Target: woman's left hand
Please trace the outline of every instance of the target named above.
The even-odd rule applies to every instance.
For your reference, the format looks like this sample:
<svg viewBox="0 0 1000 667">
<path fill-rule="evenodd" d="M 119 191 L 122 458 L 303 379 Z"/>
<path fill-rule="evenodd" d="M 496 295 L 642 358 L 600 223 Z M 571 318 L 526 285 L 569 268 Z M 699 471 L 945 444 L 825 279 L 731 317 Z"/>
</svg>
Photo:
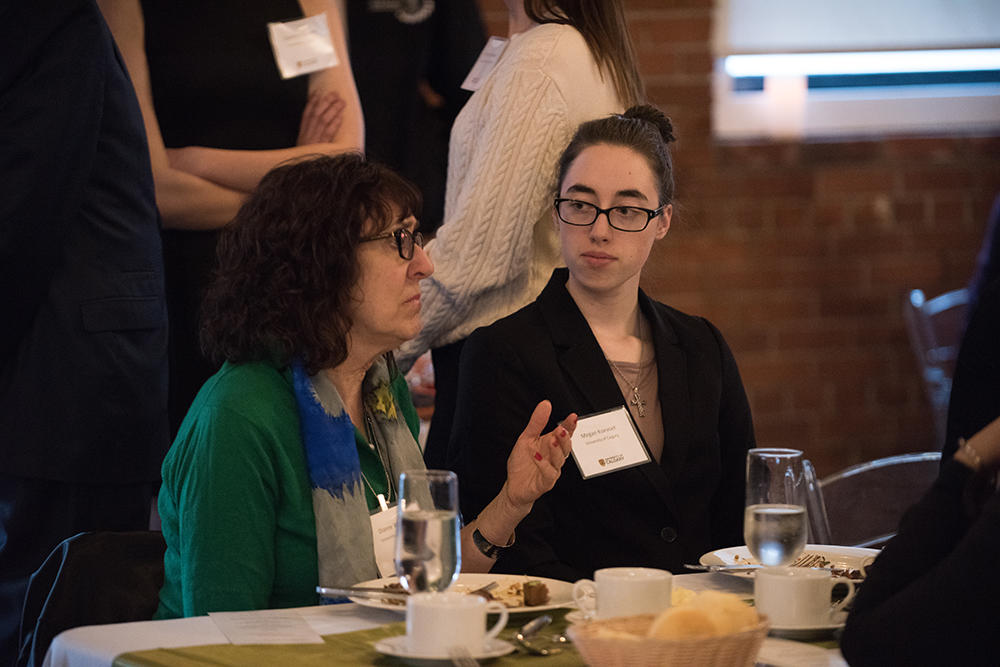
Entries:
<svg viewBox="0 0 1000 667">
<path fill-rule="evenodd" d="M 545 399 L 537 405 L 526 427 L 518 439 L 507 461 L 507 480 L 502 492 L 512 506 L 527 513 L 534 501 L 553 487 L 561 474 L 561 469 L 571 450 L 571 438 L 577 422 L 577 415 L 572 413 L 551 431 L 542 436 L 541 431 L 551 415 L 551 403 Z"/>
</svg>

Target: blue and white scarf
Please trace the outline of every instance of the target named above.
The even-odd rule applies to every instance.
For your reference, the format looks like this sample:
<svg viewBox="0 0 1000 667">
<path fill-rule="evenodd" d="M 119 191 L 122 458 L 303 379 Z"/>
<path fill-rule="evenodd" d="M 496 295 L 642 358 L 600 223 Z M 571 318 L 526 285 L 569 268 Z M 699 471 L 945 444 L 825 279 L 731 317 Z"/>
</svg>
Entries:
<svg viewBox="0 0 1000 667">
<path fill-rule="evenodd" d="M 324 373 L 309 376 L 300 362 L 292 365 L 294 390 L 300 418 L 301 430 L 311 485 L 316 524 L 319 585 L 330 587 L 348 586 L 378 577 L 370 522 L 355 437 L 355 426 L 346 412 L 337 390 Z M 367 373 L 362 388 L 365 403 L 374 415 L 372 426 L 389 462 L 388 476 L 394 486 L 400 472 L 425 468 L 419 447 L 392 396 L 390 388 L 392 380 L 386 360 L 381 358 Z"/>
</svg>

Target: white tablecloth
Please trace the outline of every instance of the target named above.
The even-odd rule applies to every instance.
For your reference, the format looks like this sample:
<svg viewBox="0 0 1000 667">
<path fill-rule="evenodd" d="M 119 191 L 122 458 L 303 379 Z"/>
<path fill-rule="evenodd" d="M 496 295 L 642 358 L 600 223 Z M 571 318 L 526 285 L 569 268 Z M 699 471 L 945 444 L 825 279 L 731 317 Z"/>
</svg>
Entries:
<svg viewBox="0 0 1000 667">
<path fill-rule="evenodd" d="M 126 652 L 160 648 L 169 648 L 227 643 L 227 639 L 208 615 L 192 618 L 87 626 L 67 630 L 56 637 L 45 657 L 43 667 L 110 667 L 116 656 Z M 328 635 L 367 629 L 403 620 L 402 613 L 349 603 L 300 608 L 296 610 L 319 635 Z M 847 667 L 837 649 L 824 649 L 808 644 L 768 638 L 761 650 L 759 664 L 780 667 Z M 713 589 L 752 595 L 752 582 L 748 579 L 718 574 L 676 575 L 674 585 L 693 590 Z"/>
</svg>

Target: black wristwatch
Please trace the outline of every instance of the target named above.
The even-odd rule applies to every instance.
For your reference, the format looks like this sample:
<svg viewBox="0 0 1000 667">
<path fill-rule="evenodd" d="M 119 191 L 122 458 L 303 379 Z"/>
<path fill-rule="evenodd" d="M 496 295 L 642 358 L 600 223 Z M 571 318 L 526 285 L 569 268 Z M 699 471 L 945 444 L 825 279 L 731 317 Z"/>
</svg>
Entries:
<svg viewBox="0 0 1000 667">
<path fill-rule="evenodd" d="M 497 558 L 501 551 L 513 545 L 514 541 L 514 534 L 511 535 L 509 542 L 505 545 L 495 545 L 482 535 L 477 527 L 472 534 L 473 542 L 480 552 L 487 557 L 493 559 Z"/>
</svg>

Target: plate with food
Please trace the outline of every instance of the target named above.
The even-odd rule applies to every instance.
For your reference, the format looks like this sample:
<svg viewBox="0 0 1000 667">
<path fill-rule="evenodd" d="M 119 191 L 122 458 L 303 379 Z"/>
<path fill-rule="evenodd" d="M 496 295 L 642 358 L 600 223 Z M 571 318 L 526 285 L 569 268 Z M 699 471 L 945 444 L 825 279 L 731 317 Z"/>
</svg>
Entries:
<svg viewBox="0 0 1000 667">
<path fill-rule="evenodd" d="M 878 549 L 829 545 L 807 544 L 803 552 L 791 566 L 830 568 L 834 575 L 860 581 L 865 578 L 865 568 L 871 564 L 879 553 Z M 718 565 L 752 566 L 760 564 L 750 553 L 746 545 L 715 550 L 702 555 L 699 560 L 699 564 L 707 566 Z M 743 570 L 733 570 L 726 572 L 739 576 L 753 576 L 753 567 Z"/>
<path fill-rule="evenodd" d="M 510 613 L 543 611 L 575 606 L 573 600 L 573 584 L 565 581 L 530 576 L 481 573 L 462 573 L 448 590 L 452 592 L 462 592 L 471 593 L 494 582 L 498 584 L 486 593 L 477 593 L 505 604 Z M 385 599 L 372 598 L 348 597 L 352 601 L 365 606 L 398 611 L 405 611 L 405 598 Z M 401 593 L 405 592 L 396 577 L 388 577 L 357 583 L 358 587 L 370 588 L 381 587 L 388 592 Z"/>
</svg>

